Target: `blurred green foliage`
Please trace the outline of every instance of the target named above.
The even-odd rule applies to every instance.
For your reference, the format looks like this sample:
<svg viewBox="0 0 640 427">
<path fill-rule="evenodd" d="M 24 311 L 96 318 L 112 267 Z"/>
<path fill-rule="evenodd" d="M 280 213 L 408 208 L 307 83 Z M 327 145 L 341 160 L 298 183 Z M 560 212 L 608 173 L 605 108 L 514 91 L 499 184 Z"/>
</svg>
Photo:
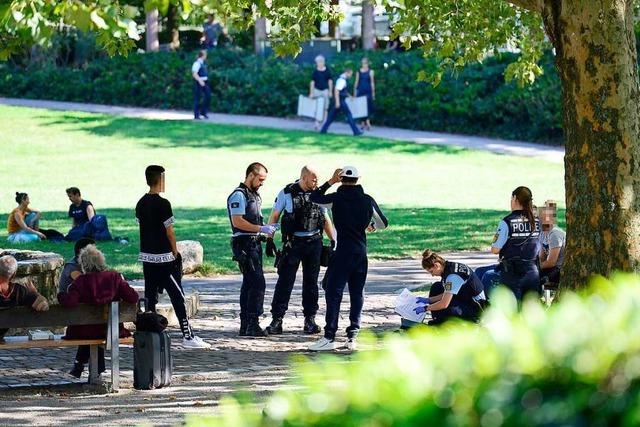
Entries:
<svg viewBox="0 0 640 427">
<path fill-rule="evenodd" d="M 509 139 L 562 143 L 561 91 L 551 55 L 543 57 L 541 64 L 544 73 L 533 84 L 520 88 L 515 82 L 505 83 L 505 68 L 515 60 L 512 54 L 504 54 L 488 59 L 481 65 L 470 65 L 454 75 L 446 73 L 437 87 L 418 79 L 420 72 L 436 72 L 438 60 L 434 57 L 425 59 L 419 51 L 367 53 L 375 71 L 377 96 L 374 124 L 394 127 L 456 133 L 494 136 Z M 0 64 L 0 96 L 163 108 L 192 109 L 192 78 L 189 71 L 196 53 L 183 51 L 174 53 L 132 54 L 127 57 L 99 58 L 79 67 L 59 67 L 49 62 L 25 68 L 10 64 Z M 208 65 L 213 95 L 212 108 L 214 112 L 274 116 L 292 116 L 296 113 L 298 93 L 308 93 L 312 64 L 301 66 L 281 58 L 260 58 L 239 49 L 219 49 L 210 53 Z M 359 64 L 363 52 L 338 54 L 331 59 L 329 65 L 336 78 L 346 64 Z"/>
<path fill-rule="evenodd" d="M 294 386 L 270 396 L 261 413 L 245 395 L 239 400 L 227 398 L 218 417 L 188 419 L 188 426 L 410 426 L 436 425 L 445 426 L 636 426 L 640 421 L 640 277 L 620 274 L 609 281 L 599 277 L 594 280 L 589 291 L 581 295 L 565 293 L 559 303 L 547 310 L 536 300 L 528 300 L 520 313 L 508 291 L 495 295 L 492 308 L 484 315 L 482 326 L 455 324 L 440 328 L 425 327 L 406 335 L 390 334 L 377 341 L 370 337 L 368 345 L 379 349 L 359 352 L 348 363 L 341 357 L 333 356 L 298 362 Z"/>
</svg>

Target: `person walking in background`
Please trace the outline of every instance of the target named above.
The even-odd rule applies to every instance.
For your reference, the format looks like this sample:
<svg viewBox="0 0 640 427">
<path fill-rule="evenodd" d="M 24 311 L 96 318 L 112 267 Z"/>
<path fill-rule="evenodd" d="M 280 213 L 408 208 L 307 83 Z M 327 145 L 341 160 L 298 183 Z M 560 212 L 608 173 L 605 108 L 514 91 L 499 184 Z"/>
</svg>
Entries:
<svg viewBox="0 0 640 427">
<path fill-rule="evenodd" d="M 338 113 L 342 112 L 345 114 L 347 121 L 351 128 L 354 135 L 359 137 L 363 132 L 356 125 L 349 108 L 345 101 L 349 94 L 348 80 L 353 76 L 353 69 L 346 68 L 337 80 L 334 89 L 334 105 L 328 115 L 327 119 L 321 129 L 319 133 L 326 133 L 329 127 L 335 119 Z"/>
<path fill-rule="evenodd" d="M 208 113 L 211 97 L 211 90 L 208 83 L 208 73 L 206 65 L 207 54 L 207 50 L 200 50 L 197 58 L 192 67 L 192 76 L 194 80 L 193 88 L 194 118 L 196 120 L 200 119 L 201 114 L 205 119 L 208 119 Z"/>
<path fill-rule="evenodd" d="M 26 243 L 38 241 L 41 239 L 46 239 L 46 237 L 39 229 L 39 220 L 42 214 L 29 208 L 30 200 L 27 193 L 15 192 L 15 200 L 18 205 L 10 214 L 7 221 L 7 228 L 8 236 L 7 240 L 11 243 Z"/>
<path fill-rule="evenodd" d="M 219 36 L 223 33 L 223 28 L 221 24 L 217 22 L 215 22 L 215 18 L 214 14 L 209 14 L 207 20 L 203 26 L 204 47 L 208 50 L 217 47 L 218 43 Z"/>
<path fill-rule="evenodd" d="M 333 92 L 333 80 L 330 69 L 325 65 L 325 59 L 321 54 L 315 57 L 316 68 L 313 72 L 310 84 L 309 97 L 312 98 L 324 98 L 324 112 L 322 122 L 316 121 L 314 126 L 317 131 L 327 118 L 327 112 L 329 108 L 330 97 Z"/>
<path fill-rule="evenodd" d="M 181 284 L 182 266 L 181 257 L 178 252 L 175 233 L 173 225 L 175 221 L 172 210 L 171 203 L 160 195 L 165 189 L 165 169 L 158 165 L 149 165 L 145 171 L 145 178 L 150 190 L 138 202 L 135 209 L 135 215 L 140 231 L 140 251 L 138 260 L 143 263 L 144 285 L 148 311 L 155 311 L 159 292 L 164 290 L 168 293 L 183 335 L 182 345 L 186 348 L 210 348 L 211 346 L 200 338 L 194 335 L 187 316 L 184 293 Z"/>
<path fill-rule="evenodd" d="M 361 61 L 361 66 L 356 76 L 354 95 L 354 97 L 361 96 L 366 96 L 367 100 L 367 111 L 368 115 L 364 120 L 363 126 L 366 130 L 370 130 L 371 126 L 370 120 L 373 114 L 374 109 L 375 91 L 375 86 L 374 71 L 370 69 L 369 59 L 365 57 Z"/>
</svg>

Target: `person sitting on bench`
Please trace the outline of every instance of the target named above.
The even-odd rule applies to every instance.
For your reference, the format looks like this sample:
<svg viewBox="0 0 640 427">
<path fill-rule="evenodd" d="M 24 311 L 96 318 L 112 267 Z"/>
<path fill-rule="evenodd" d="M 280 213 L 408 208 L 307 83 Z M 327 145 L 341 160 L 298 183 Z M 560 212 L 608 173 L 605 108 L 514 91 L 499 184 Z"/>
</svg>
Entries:
<svg viewBox="0 0 640 427">
<path fill-rule="evenodd" d="M 96 244 L 95 240 L 84 237 L 75 242 L 74 249 L 74 257 L 65 263 L 60 278 L 58 292 L 62 293 L 66 292 L 68 288 L 74 280 L 82 274 L 82 271 L 78 259 L 80 251 L 90 244 Z"/>
<path fill-rule="evenodd" d="M 18 266 L 16 259 L 13 256 L 8 255 L 0 257 L 0 309 L 21 306 L 29 306 L 35 311 L 45 311 L 49 309 L 47 300 L 33 288 L 11 282 L 16 274 Z M 0 329 L 0 343 L 8 330 L 9 329 Z"/>
<path fill-rule="evenodd" d="M 557 226 L 557 204 L 553 201 L 547 200 L 544 205 L 539 211 L 539 215 L 542 231 L 540 240 L 542 248 L 539 254 L 540 260 L 540 279 L 542 284 L 551 283 L 559 284 L 560 278 L 560 271 L 564 261 L 566 244 L 566 233 Z"/>
<path fill-rule="evenodd" d="M 78 260 L 83 274 L 75 279 L 72 284 L 68 287 L 67 292 L 58 294 L 58 299 L 61 305 L 67 307 L 75 307 L 81 303 L 97 305 L 102 305 L 117 301 L 123 301 L 135 304 L 138 300 L 138 294 L 124 279 L 121 274 L 113 271 L 108 271 L 104 255 L 93 245 L 88 245 L 79 252 Z M 64 339 L 106 339 L 107 324 L 102 325 L 81 325 L 68 327 Z M 77 352 L 74 365 L 69 374 L 79 378 L 84 370 L 84 365 L 89 362 L 90 352 L 90 346 L 79 346 Z M 101 345 L 98 350 L 98 372 L 101 373 L 105 370 L 104 349 Z M 132 335 L 120 322 L 119 329 L 119 337 L 124 338 Z"/>
<path fill-rule="evenodd" d="M 417 297 L 416 304 L 423 304 L 415 308 L 417 315 L 426 311 L 431 311 L 433 319 L 429 321 L 429 325 L 439 325 L 452 318 L 457 318 L 474 322 L 478 321 L 483 307 L 486 303 L 486 299 L 481 281 L 471 268 L 461 263 L 447 261 L 438 254 L 428 249 L 423 252 L 422 267 L 433 276 L 441 276 L 441 281 L 433 284 L 429 294 L 429 298 Z"/>
</svg>

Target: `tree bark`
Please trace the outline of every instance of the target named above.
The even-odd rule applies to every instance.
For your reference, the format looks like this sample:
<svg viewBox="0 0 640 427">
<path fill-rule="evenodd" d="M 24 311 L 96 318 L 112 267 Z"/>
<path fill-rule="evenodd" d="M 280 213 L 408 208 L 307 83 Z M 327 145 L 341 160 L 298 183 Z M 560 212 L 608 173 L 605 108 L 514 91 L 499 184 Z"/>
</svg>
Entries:
<svg viewBox="0 0 640 427">
<path fill-rule="evenodd" d="M 339 22 L 334 21 L 330 20 L 328 24 L 329 28 L 329 32 L 328 34 L 330 38 L 337 39 L 339 38 Z M 331 6 L 336 7 L 339 5 L 339 0 L 331 0 L 330 3 Z"/>
<path fill-rule="evenodd" d="M 640 125 L 638 70 L 633 18 L 632 0 L 545 0 L 542 12 L 545 28 L 556 50 L 556 64 L 561 80 L 563 95 L 563 119 L 566 142 L 565 179 L 567 214 L 567 243 L 566 258 L 562 271 L 562 286 L 574 289 L 585 286 L 592 274 L 608 275 L 616 270 L 637 271 L 640 264 Z"/>
<path fill-rule="evenodd" d="M 264 49 L 264 43 L 267 39 L 267 33 L 266 18 L 258 17 L 255 22 L 254 33 L 254 45 L 255 53 L 261 55 Z"/>
<path fill-rule="evenodd" d="M 180 13 L 178 6 L 174 3 L 170 3 L 168 8 L 167 17 L 167 26 L 170 33 L 170 46 L 172 50 L 178 49 L 180 45 L 179 33 L 180 19 L 179 13 Z"/>
<path fill-rule="evenodd" d="M 146 45 L 146 52 L 159 51 L 158 26 L 158 22 L 159 14 L 158 9 L 154 9 L 147 12 L 146 15 L 146 29 L 145 33 Z"/>
<path fill-rule="evenodd" d="M 363 50 L 373 50 L 375 47 L 375 26 L 374 3 L 370 0 L 364 0 L 362 4 L 362 23 L 361 27 L 362 45 Z"/>
</svg>

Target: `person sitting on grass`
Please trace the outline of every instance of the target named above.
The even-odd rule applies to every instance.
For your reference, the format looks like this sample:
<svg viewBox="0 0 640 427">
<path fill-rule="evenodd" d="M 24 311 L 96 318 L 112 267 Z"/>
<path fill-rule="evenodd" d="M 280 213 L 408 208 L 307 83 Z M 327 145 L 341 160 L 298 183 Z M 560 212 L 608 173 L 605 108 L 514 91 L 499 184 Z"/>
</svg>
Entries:
<svg viewBox="0 0 640 427">
<path fill-rule="evenodd" d="M 103 305 L 116 301 L 123 301 L 135 304 L 138 300 L 138 294 L 124 279 L 120 273 L 113 271 L 108 271 L 104 255 L 96 246 L 90 244 L 80 251 L 78 260 L 83 274 L 76 278 L 68 288 L 66 292 L 58 294 L 58 300 L 62 306 L 71 308 L 83 304 Z M 106 324 L 100 325 L 83 325 L 69 326 L 63 339 L 106 339 Z M 69 374 L 79 378 L 84 370 L 84 365 L 89 362 L 90 352 L 90 346 L 78 346 L 74 365 Z M 98 350 L 98 372 L 102 373 L 105 369 L 104 347 L 100 346 Z M 124 338 L 132 335 L 120 322 L 119 327 L 119 337 Z"/>
<path fill-rule="evenodd" d="M 60 277 L 58 293 L 62 293 L 66 292 L 68 288 L 74 280 L 82 274 L 82 271 L 78 259 L 79 254 L 82 249 L 91 244 L 95 245 L 95 240 L 84 237 L 76 241 L 74 247 L 74 257 L 65 263 Z"/>
<path fill-rule="evenodd" d="M 29 209 L 30 200 L 27 193 L 16 192 L 15 200 L 18 205 L 10 214 L 7 221 L 7 228 L 8 236 L 7 240 L 11 243 L 27 243 L 46 239 L 46 237 L 39 229 L 39 221 L 41 217 L 41 212 Z"/>
<path fill-rule="evenodd" d="M 18 264 L 15 257 L 8 255 L 0 257 L 0 309 L 2 309 L 19 306 L 26 306 L 30 307 L 35 311 L 47 311 L 49 307 L 47 300 L 32 287 L 28 287 L 21 284 L 11 283 L 17 272 Z M 3 328 L 0 331 L 0 342 L 4 341 L 4 336 L 9 329 Z"/>
<path fill-rule="evenodd" d="M 95 210 L 91 202 L 83 199 L 80 190 L 76 187 L 71 187 L 66 189 L 67 196 L 71 202 L 68 213 L 68 215 L 72 220 L 72 227 L 66 237 L 65 235 L 65 240 L 74 241 L 78 240 L 79 238 L 87 236 L 89 232 L 86 229 L 86 225 L 92 220 L 95 215 Z"/>
<path fill-rule="evenodd" d="M 427 323 L 433 325 L 439 325 L 450 319 L 455 318 L 476 322 L 479 320 L 482 308 L 487 303 L 481 281 L 471 268 L 461 263 L 447 261 L 435 252 L 428 249 L 423 252 L 422 265 L 424 269 L 434 276 L 440 276 L 442 280 L 432 285 L 428 298 L 418 297 L 415 302 L 420 305 L 414 311 L 419 314 L 430 310 L 432 314 L 432 320 Z"/>
<path fill-rule="evenodd" d="M 546 201 L 544 206 L 540 210 L 539 216 L 541 224 L 542 231 L 540 240 L 541 244 L 541 250 L 539 254 L 540 260 L 540 277 L 541 283 L 559 283 L 560 279 L 560 271 L 564 261 L 566 244 L 566 233 L 556 225 L 557 221 L 557 204 L 553 201 Z"/>
</svg>

